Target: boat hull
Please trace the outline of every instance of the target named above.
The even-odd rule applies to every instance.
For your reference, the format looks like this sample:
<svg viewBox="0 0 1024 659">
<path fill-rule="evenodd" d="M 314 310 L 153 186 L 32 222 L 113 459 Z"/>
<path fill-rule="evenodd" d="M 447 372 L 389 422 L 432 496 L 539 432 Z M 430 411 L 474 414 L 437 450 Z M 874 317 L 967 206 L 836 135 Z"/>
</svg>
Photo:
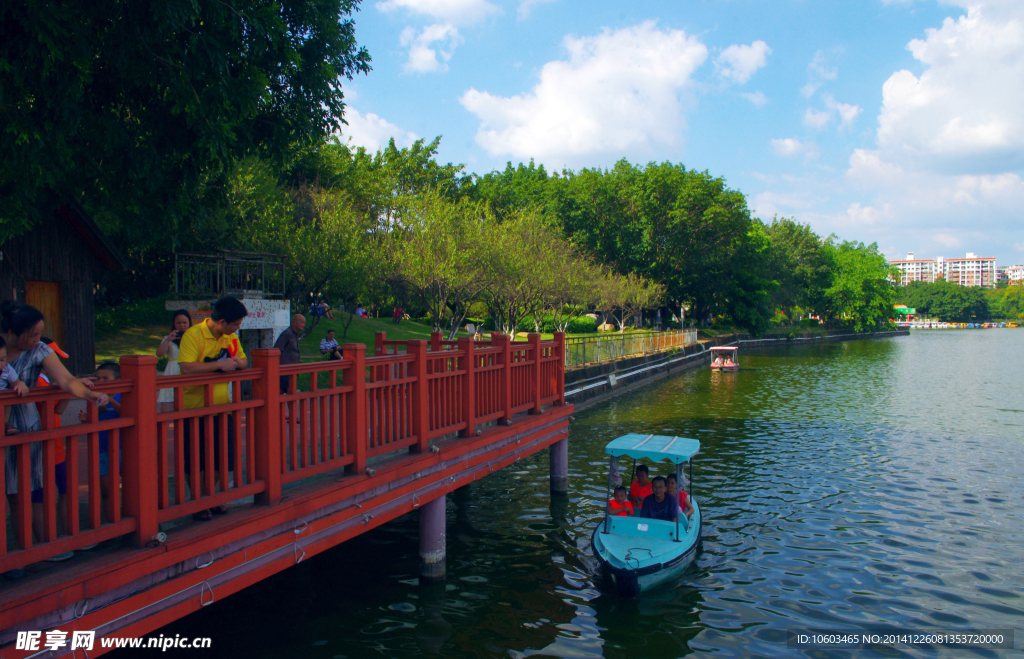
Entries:
<svg viewBox="0 0 1024 659">
<path fill-rule="evenodd" d="M 609 581 L 614 584 L 620 596 L 627 597 L 634 597 L 668 582 L 675 582 L 694 561 L 700 541 L 702 521 L 699 509 L 696 509 L 691 523 L 695 527 L 680 538 L 681 543 L 674 555 L 649 564 L 639 564 L 635 567 L 623 566 L 621 561 L 615 561 L 602 538 L 607 538 L 610 534 L 603 532 L 605 527 L 603 522 L 595 528 L 592 537 L 592 546 L 594 554 L 600 564 L 602 572 Z M 642 522 L 642 518 L 628 518 Z"/>
</svg>

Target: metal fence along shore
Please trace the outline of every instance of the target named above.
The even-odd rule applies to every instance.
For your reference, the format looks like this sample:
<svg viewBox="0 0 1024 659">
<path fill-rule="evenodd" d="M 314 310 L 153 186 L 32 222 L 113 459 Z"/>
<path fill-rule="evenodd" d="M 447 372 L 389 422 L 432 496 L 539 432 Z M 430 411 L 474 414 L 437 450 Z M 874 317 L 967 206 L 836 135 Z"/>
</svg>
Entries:
<svg viewBox="0 0 1024 659">
<path fill-rule="evenodd" d="M 578 337 L 565 339 L 565 369 L 573 368 L 684 347 L 697 342 L 697 329 L 692 329 L 658 332 L 636 332 L 590 337 Z"/>
</svg>

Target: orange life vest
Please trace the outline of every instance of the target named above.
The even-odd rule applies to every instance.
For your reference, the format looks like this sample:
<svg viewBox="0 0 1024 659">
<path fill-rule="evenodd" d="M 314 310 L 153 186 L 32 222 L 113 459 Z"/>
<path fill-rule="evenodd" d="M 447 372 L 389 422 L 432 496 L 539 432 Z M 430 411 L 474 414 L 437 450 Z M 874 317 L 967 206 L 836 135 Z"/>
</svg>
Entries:
<svg viewBox="0 0 1024 659">
<path fill-rule="evenodd" d="M 648 481 L 645 485 L 641 486 L 638 481 L 632 481 L 630 488 L 630 497 L 641 501 L 646 497 L 651 495 L 653 491 L 652 486 L 652 481 Z"/>
<path fill-rule="evenodd" d="M 614 498 L 609 501 L 610 514 L 614 516 L 631 516 L 635 513 L 632 505 L 628 500 L 620 503 Z"/>
</svg>

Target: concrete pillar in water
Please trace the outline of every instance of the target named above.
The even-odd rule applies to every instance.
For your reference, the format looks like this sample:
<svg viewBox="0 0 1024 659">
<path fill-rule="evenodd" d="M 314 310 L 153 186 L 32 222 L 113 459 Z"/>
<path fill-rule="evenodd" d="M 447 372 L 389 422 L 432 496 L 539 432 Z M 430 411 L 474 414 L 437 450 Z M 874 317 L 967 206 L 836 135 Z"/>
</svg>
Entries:
<svg viewBox="0 0 1024 659">
<path fill-rule="evenodd" d="M 568 438 L 566 437 L 551 445 L 549 450 L 550 480 L 550 488 L 552 493 L 568 493 Z"/>
<path fill-rule="evenodd" d="M 434 500 L 422 505 L 419 512 L 420 540 L 419 552 L 420 558 L 420 580 L 426 582 L 436 582 L 444 579 L 446 572 L 446 496 L 442 496 Z"/>
</svg>

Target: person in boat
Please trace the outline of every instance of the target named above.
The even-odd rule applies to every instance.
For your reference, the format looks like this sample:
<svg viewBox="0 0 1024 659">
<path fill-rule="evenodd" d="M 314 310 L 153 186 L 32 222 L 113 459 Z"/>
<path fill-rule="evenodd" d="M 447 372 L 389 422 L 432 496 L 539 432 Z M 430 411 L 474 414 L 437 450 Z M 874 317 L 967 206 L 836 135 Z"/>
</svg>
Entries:
<svg viewBox="0 0 1024 659">
<path fill-rule="evenodd" d="M 668 494 L 676 498 L 678 505 L 679 511 L 685 515 L 689 519 L 692 515 L 694 511 L 690 498 L 687 492 L 679 488 L 676 474 L 672 473 L 665 476 Z"/>
<path fill-rule="evenodd" d="M 636 479 L 632 482 L 630 487 L 629 498 L 634 510 L 639 510 L 643 503 L 644 499 L 652 494 L 652 483 L 648 480 L 649 474 L 649 470 L 647 466 L 641 464 L 636 467 Z"/>
<path fill-rule="evenodd" d="M 732 355 L 728 355 L 723 365 L 726 367 L 731 367 L 735 365 Z"/>
<path fill-rule="evenodd" d="M 613 497 L 608 504 L 608 511 L 611 516 L 634 516 L 634 509 L 627 497 L 627 492 L 625 487 L 621 486 L 616 487 L 613 493 Z"/>
<path fill-rule="evenodd" d="M 724 362 L 723 358 L 719 352 L 714 361 L 714 365 L 721 366 Z"/>
<path fill-rule="evenodd" d="M 645 518 L 676 522 L 678 518 L 679 510 L 678 503 L 674 497 L 667 493 L 667 486 L 665 478 L 659 476 L 652 479 L 652 494 L 644 499 L 640 516 Z"/>
</svg>

